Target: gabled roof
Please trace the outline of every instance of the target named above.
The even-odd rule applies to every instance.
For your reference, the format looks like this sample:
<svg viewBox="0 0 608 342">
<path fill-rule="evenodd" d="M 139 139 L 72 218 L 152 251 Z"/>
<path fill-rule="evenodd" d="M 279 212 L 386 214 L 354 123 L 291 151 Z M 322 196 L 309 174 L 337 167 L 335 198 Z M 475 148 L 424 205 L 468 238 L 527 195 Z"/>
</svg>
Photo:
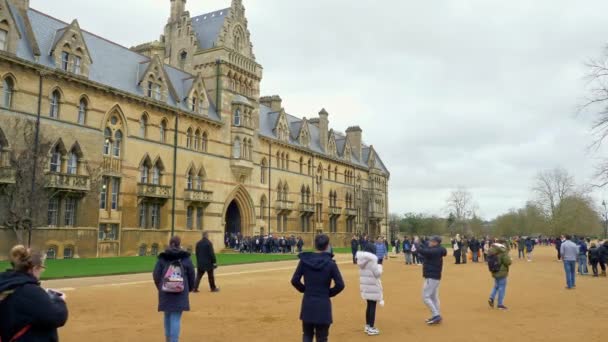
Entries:
<svg viewBox="0 0 608 342">
<path fill-rule="evenodd" d="M 218 37 L 224 25 L 225 20 L 231 8 L 226 8 L 224 9 L 204 14 L 194 17 L 191 20 L 193 30 L 197 37 L 200 49 L 207 49 L 215 47 L 217 43 Z"/>
<path fill-rule="evenodd" d="M 88 79 L 94 82 L 137 96 L 145 97 L 144 89 L 138 86 L 139 77 L 150 62 L 150 58 L 130 50 L 125 47 L 81 29 L 83 38 L 89 50 L 91 59 L 95 62 L 90 64 Z M 53 45 L 57 40 L 57 33 L 65 31 L 69 24 L 33 9 L 27 10 L 27 17 L 31 25 L 33 36 L 40 50 L 45 52 L 36 60 L 33 48 L 25 38 L 26 26 L 20 11 L 11 5 L 11 10 L 16 19 L 17 25 L 23 36 L 18 43 L 16 53 L 17 57 L 51 68 L 56 68 L 55 61 L 48 53 Z M 178 100 L 187 97 L 187 80 L 196 76 L 165 64 L 160 63 L 174 89 L 177 99 L 169 97 L 166 104 L 183 111 L 188 111 L 188 104 Z M 217 122 L 221 122 L 215 106 L 211 105 L 208 112 L 208 118 Z"/>
</svg>

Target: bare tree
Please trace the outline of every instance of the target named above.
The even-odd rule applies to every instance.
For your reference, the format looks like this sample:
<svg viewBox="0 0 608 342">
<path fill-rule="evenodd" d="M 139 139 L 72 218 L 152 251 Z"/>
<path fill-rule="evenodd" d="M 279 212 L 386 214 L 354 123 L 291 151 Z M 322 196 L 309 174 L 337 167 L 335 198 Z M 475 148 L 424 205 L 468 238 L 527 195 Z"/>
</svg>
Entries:
<svg viewBox="0 0 608 342">
<path fill-rule="evenodd" d="M 458 228 L 463 230 L 464 233 L 468 225 L 468 220 L 474 216 L 477 209 L 477 206 L 473 199 L 472 195 L 466 188 L 460 187 L 452 192 L 446 200 L 447 210 L 453 217 L 454 221 L 450 229 Z"/>
<path fill-rule="evenodd" d="M 586 76 L 590 86 L 589 95 L 581 110 L 588 110 L 593 111 L 596 117 L 592 126 L 592 131 L 594 136 L 594 140 L 591 146 L 595 150 L 599 149 L 608 136 L 608 48 L 607 46 L 605 57 L 598 59 L 592 59 L 585 64 L 589 70 Z M 596 178 L 600 180 L 599 184 L 593 185 L 596 187 L 603 187 L 608 185 L 608 160 L 604 159 L 596 168 Z"/>
<path fill-rule="evenodd" d="M 568 197 L 585 191 L 581 190 L 577 191 L 576 185 L 573 177 L 563 168 L 556 168 L 551 170 L 542 171 L 535 177 L 535 181 L 532 189 L 536 196 L 536 203 L 545 213 L 552 222 L 558 214 L 561 202 Z"/>
</svg>

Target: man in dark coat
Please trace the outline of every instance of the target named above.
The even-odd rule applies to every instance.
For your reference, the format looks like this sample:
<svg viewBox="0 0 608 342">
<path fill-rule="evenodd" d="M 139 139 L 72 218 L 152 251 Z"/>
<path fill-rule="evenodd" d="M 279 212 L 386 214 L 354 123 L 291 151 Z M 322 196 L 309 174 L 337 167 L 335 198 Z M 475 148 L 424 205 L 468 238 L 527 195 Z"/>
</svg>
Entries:
<svg viewBox="0 0 608 342">
<path fill-rule="evenodd" d="M 299 255 L 300 261 L 290 283 L 300 292 L 304 294 L 302 302 L 300 317 L 303 324 L 303 342 L 312 342 L 315 335 L 317 342 L 326 342 L 328 338 L 330 325 L 333 323 L 331 302 L 330 298 L 334 297 L 344 290 L 345 285 L 337 265 L 328 251 L 329 249 L 329 236 L 322 234 L 315 237 L 315 246 L 316 252 L 307 252 Z M 333 279 L 334 287 L 330 287 Z M 304 283 L 301 282 L 304 277 Z"/>
<path fill-rule="evenodd" d="M 216 287 L 214 276 L 214 271 L 217 267 L 217 263 L 212 242 L 208 238 L 208 233 L 204 231 L 203 238 L 196 244 L 197 271 L 197 275 L 194 289 L 194 293 L 198 293 L 201 280 L 205 273 L 208 273 L 208 279 L 211 292 L 219 292 L 219 288 Z"/>
<path fill-rule="evenodd" d="M 561 246 L 562 242 L 561 238 L 556 238 L 555 241 L 555 247 L 557 250 L 558 260 L 561 260 Z"/>
<path fill-rule="evenodd" d="M 425 280 L 423 292 L 423 300 L 432 313 L 433 317 L 428 319 L 426 323 L 430 325 L 435 325 L 441 323 L 442 319 L 440 311 L 439 293 L 438 291 L 442 275 L 443 263 L 443 258 L 448 254 L 445 248 L 441 246 L 441 237 L 435 236 L 430 239 L 428 248 L 421 245 L 419 253 L 423 258 L 423 276 Z"/>
<path fill-rule="evenodd" d="M 190 310 L 189 299 L 189 293 L 194 287 L 194 282 L 195 278 L 194 269 L 189 252 L 181 249 L 181 239 L 175 235 L 170 241 L 169 248 L 160 254 L 153 272 L 153 278 L 158 291 L 159 302 L 158 307 L 158 312 L 164 312 L 164 323 L 166 340 L 171 342 L 179 340 L 182 312 Z M 164 283 L 166 280 L 166 272 L 171 269 L 168 267 L 177 264 L 181 265 L 181 276 L 183 279 L 183 291 L 179 292 L 167 292 L 164 288 Z"/>
<path fill-rule="evenodd" d="M 472 260 L 475 264 L 476 263 L 479 261 L 479 252 L 481 247 L 481 243 L 474 237 L 470 240 L 469 245 L 469 249 L 471 250 L 472 254 Z"/>
<path fill-rule="evenodd" d="M 359 246 L 359 242 L 356 236 L 354 234 L 351 241 L 351 250 L 353 257 L 353 263 L 356 264 L 357 264 L 356 258 L 356 254 L 358 251 Z"/>
</svg>

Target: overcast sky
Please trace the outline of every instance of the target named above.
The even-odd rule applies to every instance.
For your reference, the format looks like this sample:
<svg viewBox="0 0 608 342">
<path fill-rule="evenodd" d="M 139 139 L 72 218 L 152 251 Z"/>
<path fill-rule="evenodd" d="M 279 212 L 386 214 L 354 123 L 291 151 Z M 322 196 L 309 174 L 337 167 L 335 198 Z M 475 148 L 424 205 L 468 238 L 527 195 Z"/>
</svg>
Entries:
<svg viewBox="0 0 608 342">
<path fill-rule="evenodd" d="M 584 63 L 591 57 L 601 56 L 608 39 L 608 3 L 604 0 L 579 2 L 562 0 L 521 0 L 517 1 L 455 0 L 416 1 L 410 0 L 318 0 L 296 1 L 274 0 L 244 0 L 257 61 L 265 68 L 261 95 L 279 94 L 288 113 L 312 118 L 323 106 L 330 114 L 330 125 L 341 132 L 354 123 L 362 127 L 365 141 L 374 146 L 391 172 L 390 189 L 390 210 L 397 213 L 416 212 L 443 214 L 448 193 L 458 185 L 469 188 L 478 204 L 482 217 L 490 219 L 512 208 L 522 207 L 531 196 L 531 180 L 539 170 L 562 166 L 575 175 L 578 182 L 592 182 L 593 168 L 601 154 L 589 152 L 591 115 L 577 115 L 577 108 L 585 99 Z M 107 0 L 103 1 L 31 0 L 31 7 L 67 21 L 77 18 L 82 28 L 127 46 L 158 39 L 169 14 L 169 0 Z M 229 6 L 231 0 L 189 0 L 187 6 L 193 16 Z M 594 195 L 599 202 L 608 192 L 599 191 Z"/>
</svg>

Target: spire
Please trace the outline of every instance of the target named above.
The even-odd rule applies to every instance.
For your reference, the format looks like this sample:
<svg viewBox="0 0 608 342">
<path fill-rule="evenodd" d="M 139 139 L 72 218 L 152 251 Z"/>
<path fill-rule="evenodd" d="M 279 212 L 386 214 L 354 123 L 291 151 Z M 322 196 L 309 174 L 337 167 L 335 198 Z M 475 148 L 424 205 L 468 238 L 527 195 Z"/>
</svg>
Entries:
<svg viewBox="0 0 608 342">
<path fill-rule="evenodd" d="M 170 0 L 171 2 L 171 11 L 170 22 L 178 20 L 182 15 L 185 11 L 186 1 L 188 0 Z"/>
</svg>

